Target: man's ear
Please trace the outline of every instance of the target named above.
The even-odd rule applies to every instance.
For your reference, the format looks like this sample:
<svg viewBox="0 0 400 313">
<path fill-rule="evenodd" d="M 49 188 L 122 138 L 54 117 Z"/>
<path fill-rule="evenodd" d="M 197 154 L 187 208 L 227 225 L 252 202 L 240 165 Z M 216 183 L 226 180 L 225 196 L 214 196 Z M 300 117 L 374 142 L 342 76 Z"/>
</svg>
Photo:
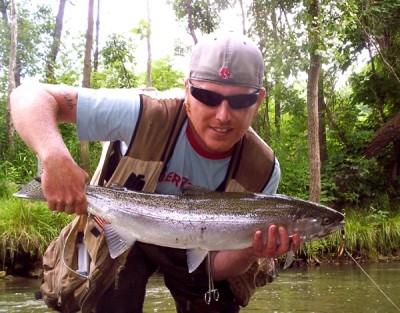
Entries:
<svg viewBox="0 0 400 313">
<path fill-rule="evenodd" d="M 264 99 L 266 94 L 266 90 L 265 88 L 261 88 L 257 102 L 255 105 L 256 107 L 254 111 L 253 122 L 256 117 L 257 117 L 258 111 Z"/>
</svg>

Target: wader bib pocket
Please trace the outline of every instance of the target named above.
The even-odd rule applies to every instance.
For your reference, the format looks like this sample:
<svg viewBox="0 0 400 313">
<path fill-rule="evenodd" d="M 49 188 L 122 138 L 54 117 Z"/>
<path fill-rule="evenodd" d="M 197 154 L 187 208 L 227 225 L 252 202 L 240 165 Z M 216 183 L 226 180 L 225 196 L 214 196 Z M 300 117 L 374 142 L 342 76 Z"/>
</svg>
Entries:
<svg viewBox="0 0 400 313">
<path fill-rule="evenodd" d="M 65 227 L 64 227 L 59 236 L 51 242 L 43 257 L 43 265 L 44 271 L 42 283 L 40 288 L 41 296 L 48 307 L 56 311 L 70 313 L 81 311 L 86 313 L 93 312 L 99 299 L 115 279 L 119 268 L 125 261 L 127 251 L 116 259 L 111 259 L 101 226 L 94 220 L 93 216 L 82 215 L 77 217 Z M 89 259 L 87 271 L 87 275 L 78 273 L 78 244 L 80 230 L 79 224 L 84 225 L 83 230 L 83 241 L 87 251 Z"/>
</svg>

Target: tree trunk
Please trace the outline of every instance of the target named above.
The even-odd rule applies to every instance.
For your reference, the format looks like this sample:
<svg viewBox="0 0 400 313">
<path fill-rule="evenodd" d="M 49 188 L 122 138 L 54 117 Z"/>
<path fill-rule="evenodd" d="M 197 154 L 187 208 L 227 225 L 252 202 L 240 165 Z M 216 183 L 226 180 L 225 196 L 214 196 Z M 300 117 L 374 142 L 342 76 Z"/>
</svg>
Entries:
<svg viewBox="0 0 400 313">
<path fill-rule="evenodd" d="M 243 3 L 243 0 L 239 0 L 239 4 L 241 11 L 242 28 L 242 31 L 243 35 L 246 35 L 246 16 Z"/>
<path fill-rule="evenodd" d="M 7 138 L 10 150 L 13 151 L 14 149 L 14 141 L 13 137 L 15 130 L 12 120 L 11 116 L 10 103 L 10 94 L 16 87 L 15 75 L 16 71 L 17 47 L 18 23 L 18 18 L 16 8 L 16 0 L 11 0 L 11 21 L 10 44 L 10 57 L 9 62 L 8 81 L 7 104 L 7 108 L 6 117 L 8 126 L 7 127 Z"/>
<path fill-rule="evenodd" d="M 93 37 L 94 20 L 93 13 L 94 4 L 94 0 L 89 0 L 88 17 L 88 21 L 86 35 L 85 53 L 84 60 L 83 79 L 82 86 L 88 88 L 90 87 L 90 81 L 92 66 L 91 64 L 92 60 Z"/>
<path fill-rule="evenodd" d="M 61 41 L 61 37 L 63 26 L 63 22 L 65 6 L 67 0 L 60 0 L 56 20 L 55 28 L 53 34 L 53 41 L 50 52 L 48 56 L 45 71 L 45 75 L 47 83 L 55 83 L 56 81 L 55 79 L 54 66 L 56 62 L 57 55 L 59 51 Z"/>
<path fill-rule="evenodd" d="M 193 13 L 192 0 L 187 0 L 186 5 L 186 10 L 188 18 L 188 31 L 192 38 L 194 42 L 194 44 L 197 44 L 198 40 L 195 33 L 195 29 L 193 21 Z"/>
<path fill-rule="evenodd" d="M 380 151 L 393 142 L 400 141 L 400 112 L 394 116 L 386 123 L 379 128 L 375 133 L 369 145 L 365 151 L 365 156 L 369 159 L 378 155 Z"/>
<path fill-rule="evenodd" d="M 98 64 L 99 46 L 99 42 L 100 16 L 100 0 L 97 0 L 97 8 L 96 27 L 96 32 L 95 47 L 93 65 L 93 71 L 96 72 L 98 71 Z"/>
<path fill-rule="evenodd" d="M 0 9 L 2 16 L 3 19 L 6 25 L 7 24 L 9 23 L 7 9 L 9 3 L 4 0 L 0 0 Z"/>
<path fill-rule="evenodd" d="M 86 36 L 85 55 L 84 62 L 83 79 L 82 86 L 88 88 L 90 87 L 91 68 L 91 63 L 92 57 L 91 57 L 93 45 L 93 38 L 94 18 L 93 16 L 94 0 L 89 0 L 88 15 L 88 22 Z M 90 168 L 89 143 L 87 142 L 81 142 L 80 149 L 81 166 L 85 171 L 89 172 Z"/>
<path fill-rule="evenodd" d="M 280 136 L 280 132 L 281 112 L 281 105 L 280 98 L 276 97 L 274 98 L 275 104 L 275 116 L 274 121 L 276 132 L 276 137 L 279 141 Z M 272 2 L 271 16 L 271 20 L 273 35 L 273 37 L 277 43 L 281 40 L 279 40 L 278 32 L 276 10 L 278 9 L 274 6 L 276 5 L 275 1 Z M 280 75 L 281 75 L 279 68 L 278 70 L 275 70 L 273 75 L 275 80 L 274 83 L 275 87 L 280 87 L 281 83 Z"/>
<path fill-rule="evenodd" d="M 318 82 L 321 65 L 321 59 L 317 52 L 318 43 L 320 39 L 318 34 L 319 28 L 318 20 L 319 10 L 319 4 L 317 0 L 310 0 L 308 9 L 310 14 L 310 21 L 309 35 L 310 55 L 310 68 L 308 73 L 307 94 L 308 118 L 308 134 L 309 146 L 310 172 L 310 189 L 309 200 L 319 203 L 321 194 L 321 175 L 320 170 L 321 166 L 320 159 L 319 136 L 318 102 Z"/>
<path fill-rule="evenodd" d="M 396 140 L 393 144 L 394 145 L 393 154 L 391 165 L 390 172 L 389 180 L 392 186 L 396 189 L 398 189 L 400 185 L 399 179 L 400 173 L 400 140 Z"/>
<path fill-rule="evenodd" d="M 268 143 L 271 139 L 271 129 L 270 125 L 269 108 L 269 94 L 267 91 L 265 98 L 265 110 L 263 120 L 263 124 L 265 132 L 265 138 Z"/>
<path fill-rule="evenodd" d="M 319 137 L 320 151 L 320 155 L 321 165 L 322 165 L 327 161 L 328 157 L 327 143 L 326 134 L 326 106 L 324 94 L 323 73 L 321 69 L 319 77 L 318 94 L 318 105 L 319 127 Z"/>
</svg>

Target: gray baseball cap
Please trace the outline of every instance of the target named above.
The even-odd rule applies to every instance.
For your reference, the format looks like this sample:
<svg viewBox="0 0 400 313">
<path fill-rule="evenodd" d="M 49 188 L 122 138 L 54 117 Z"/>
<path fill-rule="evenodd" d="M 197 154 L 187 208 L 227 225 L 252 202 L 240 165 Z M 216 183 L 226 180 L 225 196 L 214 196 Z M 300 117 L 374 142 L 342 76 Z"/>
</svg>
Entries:
<svg viewBox="0 0 400 313">
<path fill-rule="evenodd" d="M 223 84 L 227 84 L 250 87 L 260 89 L 262 86 L 264 74 L 264 61 L 261 52 L 255 44 L 248 38 L 241 35 L 230 33 L 222 34 L 211 34 L 198 43 L 194 48 L 191 56 L 189 78 L 194 80 L 207 81 Z"/>
</svg>

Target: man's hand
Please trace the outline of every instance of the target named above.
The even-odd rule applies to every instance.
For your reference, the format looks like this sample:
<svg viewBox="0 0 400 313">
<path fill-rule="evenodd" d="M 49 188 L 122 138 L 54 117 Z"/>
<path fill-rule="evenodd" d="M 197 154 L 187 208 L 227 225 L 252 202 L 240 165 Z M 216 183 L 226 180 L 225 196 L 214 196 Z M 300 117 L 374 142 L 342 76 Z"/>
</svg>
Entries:
<svg viewBox="0 0 400 313">
<path fill-rule="evenodd" d="M 240 275 L 246 272 L 257 258 L 263 257 L 268 258 L 277 258 L 291 250 L 296 252 L 300 247 L 300 239 L 298 234 L 293 234 L 293 236 L 289 236 L 287 230 L 283 227 L 278 227 L 275 225 L 266 226 L 265 234 L 267 237 L 267 242 L 263 243 L 263 231 L 259 230 L 254 233 L 253 240 L 253 244 L 251 247 L 240 250 L 221 251 L 213 253 L 213 276 L 215 280 L 221 280 Z"/>
<path fill-rule="evenodd" d="M 63 212 L 70 214 L 75 213 L 79 215 L 87 212 L 87 203 L 85 189 L 86 184 L 89 179 L 89 175 L 83 170 L 70 158 L 53 156 L 50 160 L 46 160 L 42 162 L 43 172 L 41 179 L 42 189 L 48 205 L 51 210 Z"/>
<path fill-rule="evenodd" d="M 287 230 L 283 227 L 279 227 L 279 228 L 275 225 L 271 225 L 267 231 L 267 238 L 268 238 L 266 243 L 263 242 L 263 234 L 261 230 L 255 232 L 253 239 L 253 247 L 249 253 L 254 255 L 258 257 L 277 258 L 291 250 L 295 252 L 300 248 L 300 239 L 298 234 L 294 234 L 293 236 L 289 237 Z"/>
</svg>

